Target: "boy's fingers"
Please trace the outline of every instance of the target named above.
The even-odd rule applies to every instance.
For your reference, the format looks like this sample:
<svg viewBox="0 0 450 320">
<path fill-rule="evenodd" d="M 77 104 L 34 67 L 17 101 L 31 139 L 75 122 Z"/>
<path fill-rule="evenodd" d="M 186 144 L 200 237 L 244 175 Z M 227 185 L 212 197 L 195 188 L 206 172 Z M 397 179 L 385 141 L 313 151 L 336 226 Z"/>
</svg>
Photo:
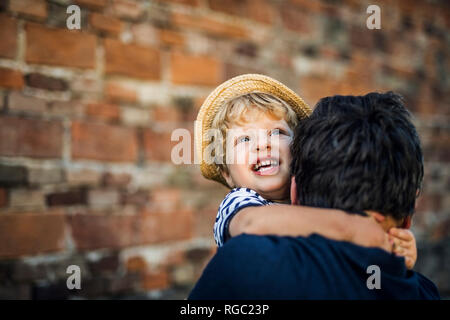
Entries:
<svg viewBox="0 0 450 320">
<path fill-rule="evenodd" d="M 414 265 L 413 259 L 409 257 L 405 257 L 405 263 L 408 269 L 412 269 Z"/>
<path fill-rule="evenodd" d="M 389 231 L 390 234 L 396 237 L 406 241 L 409 241 L 413 239 L 413 237 L 412 233 L 408 230 L 397 228 L 391 228 Z"/>
<path fill-rule="evenodd" d="M 400 247 L 408 249 L 411 248 L 412 244 L 412 242 L 410 241 L 406 241 L 398 239 L 399 238 L 394 238 L 394 242 L 396 247 Z"/>
</svg>

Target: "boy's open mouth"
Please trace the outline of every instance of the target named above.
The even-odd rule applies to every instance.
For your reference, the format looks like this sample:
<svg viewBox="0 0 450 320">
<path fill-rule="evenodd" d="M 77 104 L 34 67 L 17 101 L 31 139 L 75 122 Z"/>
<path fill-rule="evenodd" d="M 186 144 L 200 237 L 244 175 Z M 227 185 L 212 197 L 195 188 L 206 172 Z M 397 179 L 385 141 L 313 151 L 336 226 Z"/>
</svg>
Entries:
<svg viewBox="0 0 450 320">
<path fill-rule="evenodd" d="M 274 174 L 278 171 L 279 167 L 279 161 L 276 159 L 262 159 L 257 161 L 257 163 L 252 165 L 251 170 L 256 173 L 254 174 L 261 175 L 270 175 Z"/>
</svg>

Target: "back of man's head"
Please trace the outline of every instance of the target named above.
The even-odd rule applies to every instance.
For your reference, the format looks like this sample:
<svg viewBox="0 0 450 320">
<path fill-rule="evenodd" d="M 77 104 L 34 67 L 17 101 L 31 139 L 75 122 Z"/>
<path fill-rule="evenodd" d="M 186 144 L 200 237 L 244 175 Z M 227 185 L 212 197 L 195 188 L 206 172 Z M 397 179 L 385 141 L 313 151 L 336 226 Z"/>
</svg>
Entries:
<svg viewBox="0 0 450 320">
<path fill-rule="evenodd" d="M 302 205 L 319 207 L 334 208 L 350 211 L 374 210 L 392 216 L 397 221 L 413 214 L 417 195 L 423 179 L 423 157 L 418 135 L 400 96 L 390 92 L 384 94 L 372 93 L 362 96 L 334 96 L 321 99 L 316 106 L 310 118 L 301 121 L 297 127 L 292 145 L 292 162 L 291 169 L 296 181 L 298 202 Z"/>
</svg>

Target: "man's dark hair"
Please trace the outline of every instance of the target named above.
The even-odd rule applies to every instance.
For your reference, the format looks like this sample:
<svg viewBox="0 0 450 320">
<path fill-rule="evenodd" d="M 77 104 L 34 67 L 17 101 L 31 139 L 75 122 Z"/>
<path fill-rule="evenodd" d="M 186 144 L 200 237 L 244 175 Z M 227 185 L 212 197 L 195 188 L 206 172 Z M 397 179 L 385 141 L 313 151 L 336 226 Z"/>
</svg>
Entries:
<svg viewBox="0 0 450 320">
<path fill-rule="evenodd" d="M 401 219 L 413 214 L 417 195 L 423 179 L 423 158 L 419 138 L 410 116 L 399 95 L 389 92 L 384 94 L 370 93 L 364 96 L 336 96 L 323 98 L 319 101 L 310 117 L 300 122 L 296 129 L 294 139 L 291 147 L 292 157 L 291 171 L 295 178 L 299 203 L 308 206 L 334 208 L 350 211 L 374 210 L 391 216 L 395 219 Z"/>
</svg>

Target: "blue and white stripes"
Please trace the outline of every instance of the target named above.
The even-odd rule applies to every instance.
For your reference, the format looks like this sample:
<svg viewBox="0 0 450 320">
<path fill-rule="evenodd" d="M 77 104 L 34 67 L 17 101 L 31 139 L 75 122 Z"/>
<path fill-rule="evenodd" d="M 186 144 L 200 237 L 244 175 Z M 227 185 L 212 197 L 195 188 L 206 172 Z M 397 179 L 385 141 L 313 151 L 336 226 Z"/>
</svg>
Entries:
<svg viewBox="0 0 450 320">
<path fill-rule="evenodd" d="M 234 215 L 240 210 L 246 207 L 267 205 L 274 202 L 265 199 L 256 192 L 248 188 L 234 188 L 229 192 L 220 205 L 214 226 L 214 237 L 216 242 L 219 247 L 223 245 L 227 239 L 229 223 Z"/>
</svg>

